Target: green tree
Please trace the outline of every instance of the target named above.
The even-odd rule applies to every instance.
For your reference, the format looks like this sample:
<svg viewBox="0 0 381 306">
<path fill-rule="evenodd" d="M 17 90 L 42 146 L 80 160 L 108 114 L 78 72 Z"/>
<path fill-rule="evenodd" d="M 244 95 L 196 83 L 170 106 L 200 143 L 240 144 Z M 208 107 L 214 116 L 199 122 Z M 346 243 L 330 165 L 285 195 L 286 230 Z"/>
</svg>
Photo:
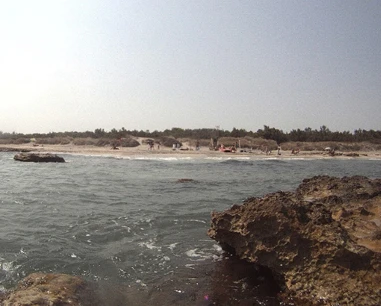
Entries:
<svg viewBox="0 0 381 306">
<path fill-rule="evenodd" d="M 95 138 L 100 138 L 104 137 L 106 133 L 105 133 L 104 129 L 98 128 L 97 130 L 96 128 L 94 132 Z"/>
</svg>

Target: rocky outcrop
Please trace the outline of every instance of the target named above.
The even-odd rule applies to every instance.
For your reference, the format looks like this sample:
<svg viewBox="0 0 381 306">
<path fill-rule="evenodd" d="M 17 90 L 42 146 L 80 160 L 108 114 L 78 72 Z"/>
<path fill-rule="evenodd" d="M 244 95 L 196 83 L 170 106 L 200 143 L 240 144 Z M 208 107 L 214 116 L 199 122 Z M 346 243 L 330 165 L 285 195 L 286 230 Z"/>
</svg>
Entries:
<svg viewBox="0 0 381 306">
<path fill-rule="evenodd" d="M 63 274 L 52 274 L 34 273 L 20 281 L 16 289 L 5 296 L 1 302 L 1 305 L 5 306 L 22 305 L 26 306 L 33 305 L 43 305 L 60 306 L 67 305 L 76 306 L 83 305 L 81 306 L 99 305 L 93 291 L 84 280 L 83 281 L 80 277 Z"/>
<path fill-rule="evenodd" d="M 270 268 L 287 296 L 297 305 L 381 305 L 381 179 L 369 179 L 361 176 L 338 178 L 323 176 L 318 176 L 310 179 L 305 179 L 295 192 L 277 192 L 261 198 L 252 198 L 223 212 L 213 212 L 211 227 L 208 232 L 209 236 L 219 242 L 225 250 L 236 255 L 242 259 Z"/>
<path fill-rule="evenodd" d="M 61 157 L 57 155 L 48 153 L 19 153 L 14 156 L 14 159 L 18 161 L 29 162 L 57 162 L 61 163 L 65 162 L 64 158 Z"/>
</svg>

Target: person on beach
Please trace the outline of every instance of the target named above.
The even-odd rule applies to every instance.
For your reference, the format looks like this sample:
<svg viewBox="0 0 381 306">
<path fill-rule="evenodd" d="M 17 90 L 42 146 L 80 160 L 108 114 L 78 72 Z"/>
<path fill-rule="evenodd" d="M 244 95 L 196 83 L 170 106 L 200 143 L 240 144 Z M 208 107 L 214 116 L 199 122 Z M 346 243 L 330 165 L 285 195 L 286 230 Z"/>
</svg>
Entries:
<svg viewBox="0 0 381 306">
<path fill-rule="evenodd" d="M 197 139 L 196 146 L 196 147 L 197 152 L 200 148 L 200 145 L 198 140 Z"/>
<path fill-rule="evenodd" d="M 299 148 L 295 148 L 297 149 L 292 149 L 291 154 L 297 155 L 299 152 L 300 151 Z"/>
</svg>

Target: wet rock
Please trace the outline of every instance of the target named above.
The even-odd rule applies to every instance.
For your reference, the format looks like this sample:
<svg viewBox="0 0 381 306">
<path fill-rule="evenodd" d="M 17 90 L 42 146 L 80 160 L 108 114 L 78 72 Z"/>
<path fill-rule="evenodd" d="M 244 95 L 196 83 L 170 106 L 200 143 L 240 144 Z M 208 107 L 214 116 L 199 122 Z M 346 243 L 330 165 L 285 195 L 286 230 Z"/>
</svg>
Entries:
<svg viewBox="0 0 381 306">
<path fill-rule="evenodd" d="M 53 274 L 33 273 L 19 282 L 17 288 L 12 292 L 7 294 L 1 304 L 4 306 L 19 305 L 17 306 L 42 305 L 59 306 L 68 305 L 75 306 L 84 305 L 82 306 L 98 305 L 97 301 L 94 297 L 93 291 L 84 280 L 79 277 L 62 274 Z"/>
<path fill-rule="evenodd" d="M 196 182 L 192 179 L 186 178 L 180 178 L 182 179 L 178 179 L 177 182 L 178 183 L 183 183 L 192 182 Z"/>
<path fill-rule="evenodd" d="M 57 155 L 48 153 L 19 153 L 14 156 L 14 159 L 18 161 L 27 162 L 57 162 L 61 163 L 65 162 L 64 158 L 61 157 Z"/>
<path fill-rule="evenodd" d="M 208 232 L 209 236 L 219 242 L 224 249 L 244 260 L 270 268 L 285 293 L 285 299 L 291 298 L 295 304 L 326 305 L 379 305 L 381 301 L 381 210 L 381 179 L 369 179 L 361 176 L 339 178 L 324 176 L 318 176 L 303 181 L 295 192 L 278 192 L 267 195 L 262 198 L 252 198 L 223 212 L 213 212 L 211 227 Z"/>
</svg>

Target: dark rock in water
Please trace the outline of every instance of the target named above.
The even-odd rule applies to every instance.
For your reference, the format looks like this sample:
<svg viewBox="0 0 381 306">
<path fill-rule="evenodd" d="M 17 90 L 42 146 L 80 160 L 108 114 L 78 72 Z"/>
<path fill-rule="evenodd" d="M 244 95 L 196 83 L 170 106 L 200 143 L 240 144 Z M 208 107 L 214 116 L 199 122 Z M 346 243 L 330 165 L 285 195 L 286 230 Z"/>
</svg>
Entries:
<svg viewBox="0 0 381 306">
<path fill-rule="evenodd" d="M 1 305 L 7 306 L 16 305 L 50 305 L 54 306 L 63 305 L 82 306 L 99 305 L 90 286 L 82 279 L 80 277 L 63 274 L 52 274 L 34 273 L 20 281 L 16 289 L 5 296 L 1 302 Z"/>
<path fill-rule="evenodd" d="M 270 268 L 284 291 L 284 297 L 292 300 L 297 305 L 305 303 L 312 305 L 381 305 L 381 179 L 370 179 L 358 176 L 339 178 L 324 176 L 317 176 L 310 179 L 305 179 L 295 192 L 277 192 L 261 198 L 252 198 L 223 212 L 213 212 L 211 227 L 208 232 L 209 236 L 219 242 L 224 249 L 242 259 Z"/>
<path fill-rule="evenodd" d="M 193 179 L 183 178 L 179 179 L 178 178 L 177 183 L 195 182 Z"/>
<path fill-rule="evenodd" d="M 48 153 L 19 153 L 14 156 L 14 159 L 18 161 L 29 162 L 58 162 L 62 163 L 66 161 L 61 157 L 57 155 Z"/>
</svg>

